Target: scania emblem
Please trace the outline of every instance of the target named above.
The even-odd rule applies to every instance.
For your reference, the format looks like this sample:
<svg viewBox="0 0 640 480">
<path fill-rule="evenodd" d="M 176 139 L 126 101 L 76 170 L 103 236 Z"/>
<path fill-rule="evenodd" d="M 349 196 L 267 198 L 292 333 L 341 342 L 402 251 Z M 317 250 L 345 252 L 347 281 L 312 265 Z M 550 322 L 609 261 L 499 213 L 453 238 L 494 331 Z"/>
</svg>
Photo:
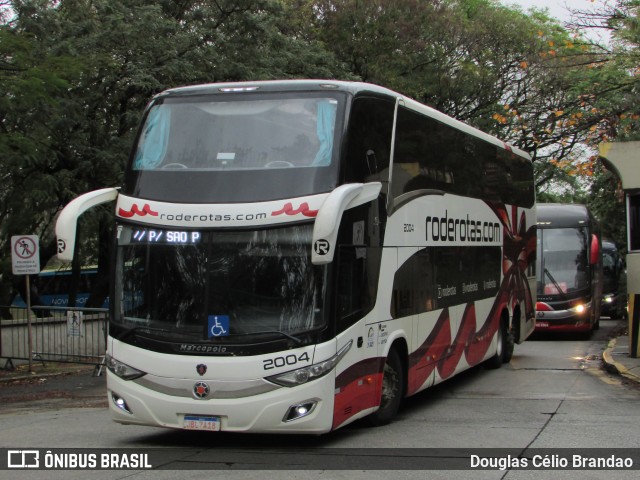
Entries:
<svg viewBox="0 0 640 480">
<path fill-rule="evenodd" d="M 207 397 L 210 392 L 210 389 L 207 383 L 203 382 L 198 382 L 194 385 L 193 392 L 195 398 L 199 399 L 203 399 Z"/>
<path fill-rule="evenodd" d="M 198 364 L 196 367 L 197 373 L 201 376 L 202 376 L 206 373 L 207 369 L 207 365 L 203 364 Z"/>
</svg>

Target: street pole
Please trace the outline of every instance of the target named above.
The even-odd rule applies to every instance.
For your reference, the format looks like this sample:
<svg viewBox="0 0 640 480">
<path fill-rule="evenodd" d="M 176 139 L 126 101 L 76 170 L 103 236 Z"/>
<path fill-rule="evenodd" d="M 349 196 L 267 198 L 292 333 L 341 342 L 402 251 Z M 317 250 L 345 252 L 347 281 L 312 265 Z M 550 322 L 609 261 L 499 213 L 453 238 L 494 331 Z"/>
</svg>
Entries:
<svg viewBox="0 0 640 480">
<path fill-rule="evenodd" d="M 25 275 L 27 317 L 28 337 L 29 372 L 33 374 L 33 352 L 32 335 L 31 312 L 30 279 L 31 274 L 39 275 L 40 271 L 39 248 L 39 239 L 37 235 L 12 235 L 11 240 L 12 273 L 15 275 Z"/>
<path fill-rule="evenodd" d="M 28 350 L 29 372 L 33 374 L 33 353 L 32 334 L 31 311 L 31 306 L 30 283 L 30 276 L 25 274 L 26 292 L 27 319 L 28 335 Z"/>
</svg>

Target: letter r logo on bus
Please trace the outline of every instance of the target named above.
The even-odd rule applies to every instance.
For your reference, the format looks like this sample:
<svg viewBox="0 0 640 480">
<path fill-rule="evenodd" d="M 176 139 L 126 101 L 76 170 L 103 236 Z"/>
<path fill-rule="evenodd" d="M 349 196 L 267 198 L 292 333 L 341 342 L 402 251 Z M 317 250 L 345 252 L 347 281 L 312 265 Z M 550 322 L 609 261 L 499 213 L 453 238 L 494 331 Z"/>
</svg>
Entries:
<svg viewBox="0 0 640 480">
<path fill-rule="evenodd" d="M 327 254 L 329 252 L 330 248 L 330 244 L 327 240 L 323 239 L 321 239 L 316 241 L 314 245 L 314 249 L 315 253 L 322 256 Z"/>
</svg>

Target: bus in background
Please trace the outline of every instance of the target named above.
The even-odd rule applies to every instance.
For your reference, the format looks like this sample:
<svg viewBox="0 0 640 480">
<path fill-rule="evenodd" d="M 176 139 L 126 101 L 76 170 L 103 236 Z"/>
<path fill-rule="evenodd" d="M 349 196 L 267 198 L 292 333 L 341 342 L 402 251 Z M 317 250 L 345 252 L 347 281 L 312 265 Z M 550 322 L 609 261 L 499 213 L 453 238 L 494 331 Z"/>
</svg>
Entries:
<svg viewBox="0 0 640 480">
<path fill-rule="evenodd" d="M 590 334 L 592 330 L 599 328 L 603 287 L 602 253 L 599 227 L 595 219 L 586 206 L 573 204 L 537 204 L 537 282 L 536 331 L 571 332 L 586 332 Z"/>
<path fill-rule="evenodd" d="M 72 286 L 72 272 L 70 269 L 63 268 L 55 270 L 44 270 L 31 279 L 32 301 L 33 306 L 58 307 L 67 307 L 69 304 L 69 296 Z M 85 307 L 86 303 L 90 296 L 93 286 L 96 281 L 98 272 L 97 268 L 82 268 L 77 285 L 76 302 L 76 307 Z M 16 307 L 26 308 L 26 303 L 21 294 L 17 293 L 11 302 L 11 306 Z M 102 308 L 108 308 L 108 298 L 107 298 Z"/>
<path fill-rule="evenodd" d="M 481 363 L 496 368 L 511 358 L 515 343 L 522 343 L 535 327 L 535 201 L 532 163 L 526 153 L 390 90 L 369 84 L 333 81 L 301 80 L 199 85 L 168 90 L 156 96 L 148 106 L 120 189 L 108 188 L 80 195 L 63 210 L 56 224 L 60 259 L 72 258 L 77 217 L 91 206 L 115 200 L 116 233 L 108 344 L 108 397 L 113 420 L 122 423 L 199 430 L 244 432 L 325 433 L 366 416 L 374 426 L 391 421 L 404 398 Z"/>
<path fill-rule="evenodd" d="M 616 245 L 613 241 L 603 239 L 602 244 L 603 280 L 602 316 L 613 318 L 624 318 L 627 313 L 626 277 L 624 261 Z"/>
</svg>

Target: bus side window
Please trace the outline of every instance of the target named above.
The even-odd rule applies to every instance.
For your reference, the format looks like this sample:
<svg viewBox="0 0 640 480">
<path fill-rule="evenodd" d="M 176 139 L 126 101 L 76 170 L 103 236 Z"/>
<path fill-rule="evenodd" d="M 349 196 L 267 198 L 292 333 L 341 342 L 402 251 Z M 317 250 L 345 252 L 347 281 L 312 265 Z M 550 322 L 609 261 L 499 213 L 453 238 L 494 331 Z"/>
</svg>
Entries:
<svg viewBox="0 0 640 480">
<path fill-rule="evenodd" d="M 449 166 L 457 155 L 454 149 L 460 147 L 458 140 L 450 137 L 446 126 L 424 115 L 406 108 L 400 107 L 398 114 L 394 152 L 394 161 L 391 179 L 392 183 L 392 192 L 394 199 L 407 192 L 426 189 L 435 189 L 450 192 L 454 187 L 456 179 L 456 174 Z"/>
<path fill-rule="evenodd" d="M 452 126 L 425 115 L 400 106 L 398 114 L 391 181 L 391 191 L 394 199 L 406 193 L 423 189 L 433 189 L 459 195 L 530 207 L 534 205 L 534 188 L 531 162 L 480 138 L 466 134 Z"/>
<path fill-rule="evenodd" d="M 393 292 L 391 308 L 391 318 L 398 318 L 428 312 L 437 308 L 436 289 L 434 259 L 431 249 L 427 248 L 420 251 L 410 257 L 396 272 L 393 283 Z"/>
<path fill-rule="evenodd" d="M 385 181 L 388 177 L 388 171 L 390 155 L 394 108 L 393 101 L 364 97 L 355 100 L 351 111 L 347 136 L 348 140 L 347 153 L 344 172 L 345 182 L 364 183 L 372 181 Z"/>
<path fill-rule="evenodd" d="M 339 247 L 338 298 L 338 313 L 337 332 L 343 331 L 358 321 L 372 309 L 376 301 L 379 270 L 379 265 L 381 254 L 381 248 L 369 248 L 362 246 L 343 245 Z"/>
</svg>

